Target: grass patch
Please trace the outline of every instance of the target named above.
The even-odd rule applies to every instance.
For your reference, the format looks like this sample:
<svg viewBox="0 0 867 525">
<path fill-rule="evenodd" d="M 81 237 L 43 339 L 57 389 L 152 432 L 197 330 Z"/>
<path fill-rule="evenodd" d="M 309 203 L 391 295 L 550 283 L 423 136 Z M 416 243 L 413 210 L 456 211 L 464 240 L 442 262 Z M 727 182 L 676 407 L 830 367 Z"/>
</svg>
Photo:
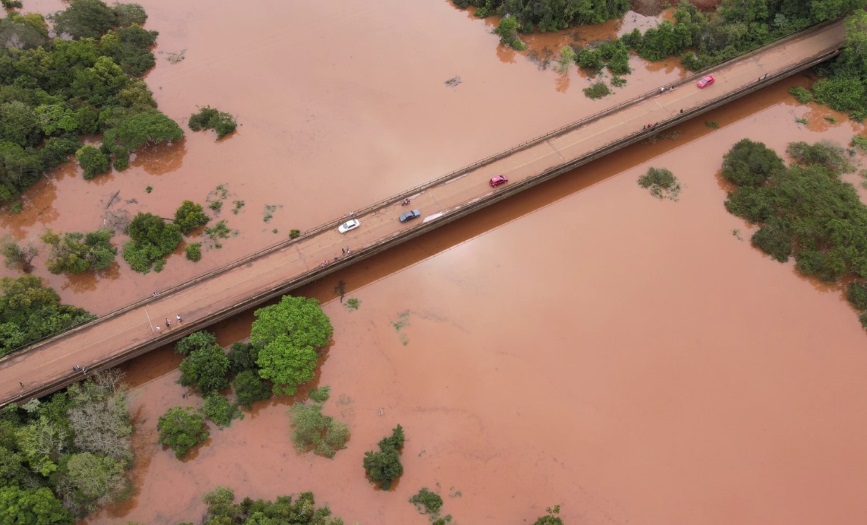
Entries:
<svg viewBox="0 0 867 525">
<path fill-rule="evenodd" d="M 796 123 L 803 125 L 807 125 L 808 123 L 807 119 L 803 118 L 799 118 L 795 119 Z"/>
<path fill-rule="evenodd" d="M 832 123 L 832 124 L 837 122 L 837 120 L 834 116 L 828 115 L 827 115 L 823 117 L 823 118 L 830 123 Z"/>
<path fill-rule="evenodd" d="M 204 229 L 204 234 L 210 239 L 212 247 L 217 249 L 222 248 L 222 244 L 219 240 L 230 238 L 228 237 L 237 235 L 238 231 L 229 229 L 225 220 L 221 220 L 212 227 L 208 227 Z"/>
<path fill-rule="evenodd" d="M 233 206 L 232 213 L 236 215 L 238 214 L 245 205 L 245 202 L 242 200 L 236 200 L 234 201 L 233 202 Z"/>
<path fill-rule="evenodd" d="M 319 403 L 323 403 L 329 399 L 330 395 L 330 387 L 326 386 L 324 386 L 311 390 L 308 396 L 311 400 Z"/>
<path fill-rule="evenodd" d="M 442 498 L 436 493 L 426 488 L 421 488 L 419 492 L 410 498 L 409 502 L 414 504 L 418 511 L 422 514 L 427 515 L 434 524 L 443 524 L 451 522 L 452 519 L 450 515 L 440 518 L 439 514 L 442 508 L 443 502 Z"/>
<path fill-rule="evenodd" d="M 854 135 L 850 143 L 851 146 L 863 152 L 867 152 L 867 137 L 860 135 Z"/>
<path fill-rule="evenodd" d="M 263 221 L 268 224 L 273 217 L 274 212 L 283 207 L 279 205 L 265 205 L 263 213 Z"/>
<path fill-rule="evenodd" d="M 322 403 L 296 403 L 289 410 L 293 428 L 292 440 L 296 450 L 300 453 L 312 452 L 317 455 L 329 458 L 333 458 L 336 452 L 344 448 L 350 436 L 350 432 L 346 424 L 322 413 Z"/>
<path fill-rule="evenodd" d="M 705 126 L 711 129 L 718 129 L 720 126 L 718 122 L 714 121 L 705 121 Z"/>
<path fill-rule="evenodd" d="M 346 308 L 349 310 L 358 310 L 359 308 L 361 303 L 359 299 L 355 298 L 351 298 L 347 300 L 346 304 Z"/>
<path fill-rule="evenodd" d="M 301 231 L 297 229 L 292 229 L 289 234 L 289 238 L 291 239 L 295 239 L 301 236 Z"/>
<path fill-rule="evenodd" d="M 802 104 L 805 104 L 813 101 L 814 97 L 810 91 L 802 87 L 793 87 L 789 89 L 789 93 L 794 96 L 797 101 Z"/>
<path fill-rule="evenodd" d="M 148 194 L 152 193 L 153 189 L 153 187 L 151 186 L 147 186 L 145 190 Z"/>
<path fill-rule="evenodd" d="M 663 168 L 655 168 L 651 167 L 646 174 L 639 177 L 638 184 L 642 187 L 648 189 L 653 196 L 659 199 L 667 198 L 676 201 L 679 195 L 681 188 L 677 179 L 670 170 Z"/>
</svg>

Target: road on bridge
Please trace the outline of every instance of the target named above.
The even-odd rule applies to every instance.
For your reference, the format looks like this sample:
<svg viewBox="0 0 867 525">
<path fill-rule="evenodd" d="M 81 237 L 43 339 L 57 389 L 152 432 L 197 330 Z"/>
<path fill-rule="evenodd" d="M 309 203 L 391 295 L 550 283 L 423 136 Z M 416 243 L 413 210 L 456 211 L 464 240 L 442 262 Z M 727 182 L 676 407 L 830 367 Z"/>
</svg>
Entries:
<svg viewBox="0 0 867 525">
<path fill-rule="evenodd" d="M 567 130 L 425 188 L 410 196 L 411 206 L 402 206 L 398 197 L 356 215 L 362 226 L 343 235 L 333 227 L 311 234 L 278 249 L 111 314 L 84 326 L 0 360 L 0 405 L 50 393 L 83 377 L 72 369 L 76 365 L 90 370 L 115 365 L 126 359 L 165 344 L 239 308 L 247 308 L 285 283 L 319 270 L 346 263 L 411 230 L 441 221 L 455 211 L 472 207 L 502 191 L 617 143 L 627 137 L 649 134 L 701 112 L 721 98 L 760 86 L 763 76 L 768 83 L 786 74 L 795 65 L 838 49 L 846 33 L 841 21 L 786 41 L 711 71 L 717 82 L 705 89 L 698 89 L 693 81 L 629 102 L 616 110 L 571 127 Z M 408 209 L 420 209 L 423 217 L 403 225 L 397 217 Z M 488 178 L 501 174 L 508 176 L 509 184 L 491 189 Z M 643 126 L 660 122 L 660 128 L 648 131 Z M 185 320 L 181 326 L 174 319 L 179 313 Z M 173 323 L 169 329 L 163 324 L 168 317 Z M 350 249 L 350 258 L 344 258 L 344 249 Z"/>
</svg>

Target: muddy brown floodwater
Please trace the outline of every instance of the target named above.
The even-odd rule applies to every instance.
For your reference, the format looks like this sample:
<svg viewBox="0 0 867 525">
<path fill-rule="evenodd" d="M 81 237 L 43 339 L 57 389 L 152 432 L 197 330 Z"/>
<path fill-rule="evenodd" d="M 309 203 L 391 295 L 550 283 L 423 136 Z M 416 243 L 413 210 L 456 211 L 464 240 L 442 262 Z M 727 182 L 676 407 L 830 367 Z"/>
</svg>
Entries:
<svg viewBox="0 0 867 525">
<path fill-rule="evenodd" d="M 182 462 L 156 444 L 155 421 L 170 405 L 199 403 L 176 383 L 178 357 L 165 349 L 127 364 L 136 423 L 136 493 L 130 501 L 92 516 L 85 523 L 173 524 L 200 518 L 203 494 L 221 484 L 256 499 L 309 490 L 349 523 L 426 524 L 406 500 L 422 486 L 439 490 L 456 524 L 529 524 L 550 505 L 561 504 L 565 523 L 842 524 L 866 523 L 867 361 L 864 332 L 837 288 L 818 285 L 750 247 L 750 228 L 722 207 L 727 189 L 717 175 L 721 157 L 737 140 L 747 136 L 781 150 L 792 140 L 848 142 L 862 128 L 820 106 L 797 106 L 786 89 L 810 80 L 802 75 L 761 92 L 567 175 L 298 291 L 322 299 L 335 327 L 334 339 L 315 383 L 332 387 L 325 411 L 349 423 L 353 439 L 332 461 L 292 451 L 285 401 L 264 403 Z M 351 209 L 431 178 L 601 108 L 580 93 L 590 81 L 573 70 L 564 76 L 497 47 L 488 25 L 443 2 L 212 2 L 207 10 L 164 0 L 142 1 L 150 16 L 147 28 L 160 31 L 157 68 L 147 77 L 163 111 L 182 122 L 199 104 L 237 113 L 241 132 L 219 144 L 208 134 L 194 134 L 166 151 L 144 154 L 129 171 L 87 183 L 69 166 L 31 193 L 25 212 L 2 223 L 20 238 L 31 238 L 48 225 L 60 231 L 98 227 L 107 198 L 118 190 L 124 207 L 167 215 L 186 197 L 201 201 L 216 185 L 226 183 L 232 193 L 221 216 L 241 233 L 195 266 L 174 255 L 161 275 L 135 276 L 124 267 L 95 283 L 49 278 L 66 300 L 103 313 L 163 283 L 181 280 L 268 244 L 294 227 L 305 229 Z M 406 428 L 405 474 L 392 492 L 374 491 L 363 476 L 362 456 L 398 422 Z M 635 180 L 651 166 L 670 168 L 684 186 L 678 202 L 654 200 Z M 605 105 L 682 74 L 673 64 L 646 65 L 636 60 L 629 84 Z M 249 334 L 249 312 L 216 327 L 225 344 Z M 341 279 L 361 307 L 352 312 L 334 298 L 334 288 Z M 536 51 L 572 37 L 563 33 L 539 39 Z M 45 12 L 61 8 L 57 1 L 40 0 L 27 5 Z M 172 66 L 161 53 L 182 51 L 187 58 Z M 278 206 L 270 223 L 262 220 L 265 205 Z M 240 215 L 230 213 L 232 199 L 246 202 Z M 442 84 L 455 75 L 463 80 L 455 89 Z"/>
</svg>

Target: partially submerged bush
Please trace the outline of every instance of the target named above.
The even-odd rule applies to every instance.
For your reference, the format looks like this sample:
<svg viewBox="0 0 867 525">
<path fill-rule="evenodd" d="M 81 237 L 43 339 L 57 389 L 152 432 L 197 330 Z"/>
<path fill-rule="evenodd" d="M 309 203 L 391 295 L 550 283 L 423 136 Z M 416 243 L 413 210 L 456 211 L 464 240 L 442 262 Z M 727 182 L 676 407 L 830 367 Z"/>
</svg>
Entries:
<svg viewBox="0 0 867 525">
<path fill-rule="evenodd" d="M 205 129 L 211 129 L 216 131 L 219 140 L 232 133 L 237 128 L 237 124 L 234 118 L 231 114 L 223 112 L 209 106 L 206 106 L 197 113 L 191 115 L 188 124 L 191 130 L 198 131 Z"/>
</svg>

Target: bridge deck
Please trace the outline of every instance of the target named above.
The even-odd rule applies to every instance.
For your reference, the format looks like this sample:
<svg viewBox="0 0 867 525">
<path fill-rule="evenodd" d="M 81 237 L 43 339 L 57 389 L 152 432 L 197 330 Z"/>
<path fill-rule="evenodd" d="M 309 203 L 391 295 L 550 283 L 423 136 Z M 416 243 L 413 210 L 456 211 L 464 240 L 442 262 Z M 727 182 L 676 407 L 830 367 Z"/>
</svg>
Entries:
<svg viewBox="0 0 867 525">
<path fill-rule="evenodd" d="M 112 366 L 170 342 L 243 309 L 254 306 L 290 290 L 507 197 L 582 164 L 753 91 L 832 56 L 842 43 L 845 31 L 840 21 L 789 39 L 714 69 L 715 85 L 700 91 L 691 79 L 665 91 L 652 93 L 574 124 L 398 196 L 386 200 L 356 213 L 362 227 L 343 235 L 335 231 L 338 220 L 292 241 L 143 301 L 3 359 L 0 363 L 0 405 L 48 394 L 82 378 L 71 369 L 76 364 L 91 370 Z M 398 223 L 397 216 L 408 208 L 399 205 L 404 196 L 412 199 L 411 208 L 422 209 L 423 217 L 409 224 Z M 497 173 L 508 175 L 510 183 L 492 190 L 486 182 Z M 168 317 L 173 320 L 172 329 L 156 333 L 153 327 Z M 178 312 L 185 317 L 182 326 L 173 322 Z M 642 129 L 647 123 L 660 123 L 652 131 Z M 350 248 L 350 256 L 343 257 L 342 248 Z"/>
</svg>

